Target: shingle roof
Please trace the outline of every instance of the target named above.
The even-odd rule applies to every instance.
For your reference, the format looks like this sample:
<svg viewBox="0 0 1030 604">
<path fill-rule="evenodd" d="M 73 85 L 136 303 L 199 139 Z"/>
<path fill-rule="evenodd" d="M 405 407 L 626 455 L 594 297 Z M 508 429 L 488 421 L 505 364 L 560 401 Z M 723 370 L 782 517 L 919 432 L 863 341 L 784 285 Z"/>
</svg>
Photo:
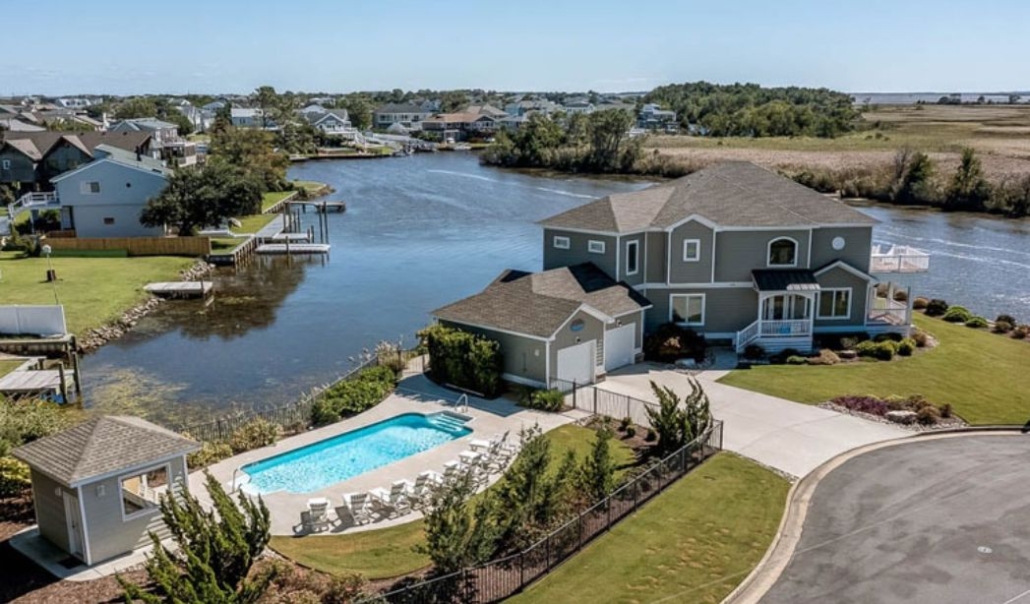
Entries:
<svg viewBox="0 0 1030 604">
<path fill-rule="evenodd" d="M 650 302 L 625 283 L 617 283 L 591 263 L 536 273 L 509 270 L 504 272 L 482 292 L 436 310 L 431 313 L 439 319 L 499 329 L 548 339 L 574 313 L 584 304 L 607 316 L 612 317 L 643 309 L 650 306 Z"/>
<path fill-rule="evenodd" d="M 381 106 L 375 109 L 374 113 L 380 114 L 391 113 L 429 113 L 431 112 L 423 110 L 420 106 L 413 104 L 399 104 L 389 103 Z"/>
<path fill-rule="evenodd" d="M 802 269 L 757 269 L 752 271 L 753 279 L 758 291 L 818 291 L 820 287 L 813 271 Z"/>
<path fill-rule="evenodd" d="M 146 145 L 151 137 L 151 133 L 134 131 L 124 132 L 98 132 L 94 131 L 74 132 L 65 132 L 48 131 L 44 132 L 6 132 L 6 142 L 25 153 L 37 161 L 47 154 L 63 138 L 68 138 L 70 142 L 81 149 L 85 149 L 88 155 L 92 155 L 93 150 L 98 146 L 104 144 L 130 151 Z"/>
<path fill-rule="evenodd" d="M 94 418 L 67 430 L 23 445 L 13 450 L 13 455 L 33 468 L 70 487 L 108 474 L 189 453 L 199 449 L 198 443 L 140 418 L 127 416 L 104 416 Z"/>
<path fill-rule="evenodd" d="M 146 118 L 137 118 L 121 120 L 112 126 L 111 129 L 117 131 L 125 128 L 137 131 L 150 131 L 163 130 L 176 128 L 176 125 L 153 117 Z"/>
<path fill-rule="evenodd" d="M 721 226 L 748 227 L 801 227 L 848 224 L 873 225 L 875 220 L 837 200 L 832 199 L 750 162 L 735 161 L 719 163 L 674 181 L 635 192 L 611 195 L 541 221 L 544 227 L 573 228 L 616 233 L 632 232 L 650 228 L 667 228 L 693 215 L 702 217 Z"/>
</svg>

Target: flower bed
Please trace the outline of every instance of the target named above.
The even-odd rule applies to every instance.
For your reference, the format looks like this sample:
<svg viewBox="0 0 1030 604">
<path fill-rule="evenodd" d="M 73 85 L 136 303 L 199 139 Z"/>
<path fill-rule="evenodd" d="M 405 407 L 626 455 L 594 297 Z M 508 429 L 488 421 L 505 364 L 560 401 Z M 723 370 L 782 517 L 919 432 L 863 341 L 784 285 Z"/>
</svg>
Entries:
<svg viewBox="0 0 1030 604">
<path fill-rule="evenodd" d="M 937 405 L 927 400 L 919 394 L 907 397 L 893 396 L 882 398 L 866 395 L 846 395 L 837 397 L 822 406 L 826 408 L 888 423 L 898 424 L 925 430 L 932 429 L 947 428 L 966 425 L 964 421 L 954 414 L 949 404 Z"/>
</svg>

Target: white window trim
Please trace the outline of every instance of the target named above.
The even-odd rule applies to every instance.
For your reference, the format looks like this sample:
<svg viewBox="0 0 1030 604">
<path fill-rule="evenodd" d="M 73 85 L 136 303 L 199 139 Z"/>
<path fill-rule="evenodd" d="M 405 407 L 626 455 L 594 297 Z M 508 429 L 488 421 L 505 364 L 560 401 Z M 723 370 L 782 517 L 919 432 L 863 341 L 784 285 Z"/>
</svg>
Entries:
<svg viewBox="0 0 1030 604">
<path fill-rule="evenodd" d="M 587 248 L 589 253 L 602 254 L 606 254 L 606 244 L 604 241 L 596 240 L 588 240 Z"/>
<path fill-rule="evenodd" d="M 158 513 L 161 511 L 159 505 L 134 512 L 130 514 L 126 514 L 124 502 L 124 497 L 122 493 L 122 483 L 125 478 L 133 477 L 145 474 L 160 468 L 165 468 L 169 492 L 171 492 L 172 473 L 170 463 L 164 463 L 144 468 L 140 470 L 131 472 L 117 477 L 116 489 L 123 523 Z"/>
<path fill-rule="evenodd" d="M 696 293 L 692 294 L 670 294 L 669 307 L 669 321 L 682 326 L 693 327 L 704 326 L 706 318 L 706 294 L 702 293 Z M 674 300 L 677 298 L 689 298 L 692 297 L 701 297 L 701 318 L 700 322 L 688 322 L 690 321 L 679 322 L 675 321 L 675 308 Z"/>
<path fill-rule="evenodd" d="M 821 288 L 819 292 L 819 298 L 816 305 L 816 319 L 821 320 L 838 320 L 843 321 L 851 319 L 853 303 L 853 288 L 847 287 L 839 288 Z M 843 316 L 826 316 L 821 313 L 821 302 L 822 296 L 828 293 L 832 294 L 844 291 L 848 292 L 848 297 L 847 314 Z"/>
<path fill-rule="evenodd" d="M 555 249 L 570 249 L 571 243 L 569 237 L 563 236 L 554 236 L 552 244 Z"/>
<path fill-rule="evenodd" d="M 628 276 L 638 274 L 640 269 L 640 242 L 636 240 L 626 242 L 626 274 Z M 630 256 L 629 251 L 630 246 L 634 246 L 636 249 L 636 266 L 631 269 L 629 265 L 629 260 Z"/>
<path fill-rule="evenodd" d="M 700 262 L 701 258 L 701 239 L 685 239 L 683 242 L 683 262 Z M 688 256 L 688 245 L 691 243 L 696 244 L 696 255 L 693 257 Z"/>
<path fill-rule="evenodd" d="M 2 162 L 2 168 L 5 169 L 10 169 L 11 164 L 10 160 L 6 159 L 5 158 Z"/>
<path fill-rule="evenodd" d="M 791 237 L 781 236 L 768 241 L 766 258 L 767 262 L 767 267 L 772 268 L 789 268 L 798 266 L 799 242 Z M 793 263 L 789 264 L 771 264 L 771 246 L 775 243 L 780 241 L 789 241 L 793 243 L 794 247 L 794 254 Z"/>
</svg>

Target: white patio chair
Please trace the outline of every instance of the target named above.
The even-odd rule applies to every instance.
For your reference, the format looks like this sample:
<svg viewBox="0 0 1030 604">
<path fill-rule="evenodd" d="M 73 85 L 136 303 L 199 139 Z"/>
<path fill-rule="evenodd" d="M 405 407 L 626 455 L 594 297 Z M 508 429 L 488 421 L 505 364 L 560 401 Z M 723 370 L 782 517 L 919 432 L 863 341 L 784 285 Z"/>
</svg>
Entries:
<svg viewBox="0 0 1030 604">
<path fill-rule="evenodd" d="M 400 516 L 411 512 L 411 503 L 408 501 L 406 492 L 409 484 L 406 480 L 400 480 L 394 482 L 389 490 L 380 487 L 373 489 L 370 493 L 374 503 L 379 507 L 384 510 L 386 516 Z"/>
<path fill-rule="evenodd" d="M 353 493 L 343 495 L 343 501 L 344 505 L 356 524 L 366 524 L 373 521 L 373 516 L 371 508 L 369 495 L 366 493 Z"/>
<path fill-rule="evenodd" d="M 433 494 L 439 485 L 442 478 L 440 474 L 432 471 L 425 471 L 418 475 L 413 485 L 409 486 L 407 494 L 415 509 L 422 509 L 430 503 Z"/>
<path fill-rule="evenodd" d="M 308 500 L 307 505 L 307 509 L 303 519 L 304 528 L 308 531 L 313 532 L 328 530 L 330 525 L 328 513 L 330 504 L 327 498 L 317 498 Z"/>
</svg>

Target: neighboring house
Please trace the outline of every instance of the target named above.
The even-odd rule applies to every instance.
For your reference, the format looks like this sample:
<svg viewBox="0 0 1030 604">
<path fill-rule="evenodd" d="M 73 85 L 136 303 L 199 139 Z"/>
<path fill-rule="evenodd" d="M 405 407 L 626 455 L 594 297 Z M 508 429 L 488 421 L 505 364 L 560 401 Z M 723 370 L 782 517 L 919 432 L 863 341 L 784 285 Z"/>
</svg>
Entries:
<svg viewBox="0 0 1030 604">
<path fill-rule="evenodd" d="M 72 109 L 84 109 L 92 105 L 91 100 L 84 98 L 61 98 L 57 100 L 57 104 L 62 107 Z"/>
<path fill-rule="evenodd" d="M 544 99 L 542 100 L 523 100 L 505 105 L 505 112 L 510 116 L 526 116 L 531 113 L 537 112 L 547 116 L 562 111 L 562 107 L 555 102 Z"/>
<path fill-rule="evenodd" d="M 497 127 L 512 131 L 519 129 L 531 114 L 527 115 L 506 115 L 494 120 Z"/>
<path fill-rule="evenodd" d="M 611 195 L 541 221 L 544 233 L 544 271 L 533 278 L 563 270 L 584 271 L 585 263 L 608 277 L 609 284 L 592 291 L 609 291 L 613 284 L 632 288 L 642 309 L 645 333 L 670 322 L 693 329 L 710 341 L 730 343 L 739 351 L 755 343 L 770 353 L 789 348 L 805 351 L 813 349 L 813 336 L 822 333 L 908 333 L 911 326 L 911 305 L 894 299 L 898 287 L 875 275 L 927 271 L 929 255 L 910 248 L 881 248 L 873 243 L 874 218 L 747 161 L 716 164 L 683 178 L 635 192 Z M 513 350 L 519 363 L 526 341 L 509 342 L 495 334 L 540 342 L 553 367 L 545 373 L 519 373 L 506 359 L 506 373 L 549 384 L 553 378 L 582 383 L 585 346 L 574 352 L 561 351 L 592 341 L 596 364 L 589 382 L 620 363 L 628 344 L 618 339 L 618 353 L 610 357 L 611 343 L 611 322 L 604 323 L 603 336 L 591 331 L 575 340 L 561 330 L 545 335 L 533 317 L 552 312 L 543 302 L 534 307 L 498 282 L 488 286 L 490 313 L 482 310 L 457 313 L 454 309 L 479 308 L 473 297 L 434 312 L 439 320 L 473 329 L 489 329 L 507 352 Z M 617 312 L 583 298 L 582 302 L 611 319 L 620 320 Z"/>
<path fill-rule="evenodd" d="M 551 385 L 555 379 L 580 384 L 593 382 L 596 375 L 634 362 L 642 347 L 644 312 L 651 304 L 629 285 L 617 282 L 594 265 L 586 263 L 549 270 L 534 274 L 508 270 L 499 276 L 482 292 L 436 310 L 432 314 L 443 323 L 496 340 L 501 344 L 504 360 L 504 378 L 511 382 L 535 386 Z"/>
<path fill-rule="evenodd" d="M 494 118 L 499 118 L 505 116 L 506 112 L 493 106 L 488 104 L 482 105 L 471 105 L 465 108 L 462 113 L 478 115 L 485 115 Z"/>
<path fill-rule="evenodd" d="M 675 130 L 677 126 L 677 115 L 674 111 L 666 110 L 662 110 L 659 104 L 644 104 L 639 113 L 637 123 L 638 127 L 649 130 Z"/>
<path fill-rule="evenodd" d="M 61 212 L 62 229 L 74 231 L 77 238 L 141 237 L 166 235 L 164 227 L 144 227 L 139 221 L 141 213 L 149 200 L 157 196 L 166 187 L 171 171 L 158 160 L 102 144 L 94 150 L 95 160 L 53 179 Z"/>
<path fill-rule="evenodd" d="M 187 455 L 199 449 L 198 443 L 139 418 L 123 416 L 94 417 L 63 432 L 38 439 L 14 449 L 11 455 L 29 465 L 38 536 L 60 550 L 91 566 L 151 545 L 150 532 L 169 537 L 159 506 L 162 494 L 179 494 L 188 489 Z"/>
<path fill-rule="evenodd" d="M 352 126 L 346 109 L 332 109 L 330 110 L 325 110 L 321 113 L 309 112 L 304 113 L 304 116 L 312 126 L 328 134 L 348 134 L 356 131 Z"/>
<path fill-rule="evenodd" d="M 394 104 L 390 103 L 376 108 L 373 113 L 373 128 L 387 130 L 392 124 L 399 123 L 409 130 L 417 129 L 416 125 L 433 115 L 432 110 L 419 105 L 411 104 Z"/>
<path fill-rule="evenodd" d="M 180 136 L 176 125 L 156 118 L 138 118 L 118 121 L 109 127 L 108 132 L 145 132 L 151 134 L 151 155 L 155 158 L 160 159 L 181 167 L 197 164 L 198 155 L 195 143 L 186 140 Z"/>
<path fill-rule="evenodd" d="M 575 114 L 589 114 L 595 112 L 595 106 L 587 100 L 583 99 L 576 99 L 566 102 L 563 106 L 563 110 L 565 113 L 570 115 Z"/>
<path fill-rule="evenodd" d="M 187 118 L 192 125 L 193 132 L 205 132 L 210 129 L 213 124 L 214 118 L 214 112 L 209 112 L 203 109 L 194 106 L 188 101 L 182 100 L 179 102 L 175 103 L 175 108 Z"/>
<path fill-rule="evenodd" d="M 50 190 L 50 179 L 66 171 L 74 169 L 92 160 L 94 151 L 100 145 L 107 145 L 135 153 L 137 151 L 149 156 L 151 152 L 151 135 L 145 132 L 100 132 L 92 131 L 75 133 L 46 131 L 42 132 L 5 132 L 5 141 L 0 147 L 0 183 L 17 185 L 23 191 Z"/>
<path fill-rule="evenodd" d="M 232 125 L 239 128 L 259 128 L 272 127 L 275 125 L 272 120 L 265 120 L 262 110 L 258 108 L 233 107 L 230 109 Z"/>
<path fill-rule="evenodd" d="M 438 114 L 423 121 L 422 126 L 423 131 L 437 136 L 444 141 L 450 139 L 463 140 L 471 134 L 481 136 L 494 132 L 498 127 L 497 118 L 485 113 L 464 112 L 460 113 L 446 113 Z"/>
<path fill-rule="evenodd" d="M 43 126 L 38 125 L 30 122 L 14 118 L 0 117 L 0 131 L 13 132 L 41 132 L 47 129 Z"/>
</svg>

